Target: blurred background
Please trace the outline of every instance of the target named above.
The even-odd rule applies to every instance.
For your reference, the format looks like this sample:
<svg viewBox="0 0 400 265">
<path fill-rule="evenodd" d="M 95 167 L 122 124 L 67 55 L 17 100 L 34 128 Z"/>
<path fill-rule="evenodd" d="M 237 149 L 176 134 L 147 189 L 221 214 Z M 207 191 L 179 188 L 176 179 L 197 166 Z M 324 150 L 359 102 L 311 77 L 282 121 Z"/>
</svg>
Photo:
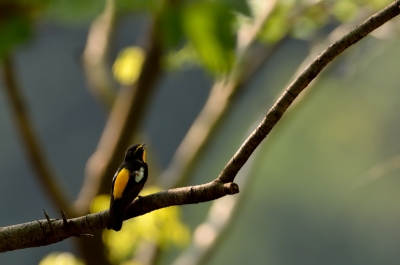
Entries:
<svg viewBox="0 0 400 265">
<path fill-rule="evenodd" d="M 24 0 L 12 1 L 0 0 L 0 57 L 2 61 L 0 84 L 0 227 L 44 219 L 43 208 L 53 218 L 60 218 L 60 207 L 71 217 L 107 209 L 112 176 L 129 144 L 146 141 L 150 176 L 142 195 L 173 187 L 202 184 L 214 180 L 246 138 L 256 127 L 287 85 L 324 49 L 364 20 L 391 2 L 384 0 L 355 1 L 350 0 L 328 1 L 292 0 L 258 1 L 235 0 L 157 1 L 94 0 L 88 1 Z M 398 264 L 400 239 L 400 178 L 400 145 L 397 140 L 400 130 L 398 111 L 400 100 L 398 73 L 400 68 L 400 20 L 395 18 L 346 51 L 324 70 L 298 98 L 240 172 L 235 180 L 239 185 L 241 193 L 212 202 L 164 209 L 125 222 L 121 232 L 97 231 L 92 238 L 71 238 L 50 246 L 13 251 L 0 254 L 0 264 L 178 264 Z"/>
</svg>

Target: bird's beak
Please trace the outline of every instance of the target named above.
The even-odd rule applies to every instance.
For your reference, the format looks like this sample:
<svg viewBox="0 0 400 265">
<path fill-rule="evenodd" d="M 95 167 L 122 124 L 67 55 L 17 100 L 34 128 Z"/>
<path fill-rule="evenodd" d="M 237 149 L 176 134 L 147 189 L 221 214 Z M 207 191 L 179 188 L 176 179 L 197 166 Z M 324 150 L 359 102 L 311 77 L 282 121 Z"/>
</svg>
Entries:
<svg viewBox="0 0 400 265">
<path fill-rule="evenodd" d="M 146 143 L 144 143 L 140 146 L 143 148 L 143 153 L 142 158 L 143 162 L 146 162 L 146 151 L 144 149 L 146 146 L 147 148 Z"/>
</svg>

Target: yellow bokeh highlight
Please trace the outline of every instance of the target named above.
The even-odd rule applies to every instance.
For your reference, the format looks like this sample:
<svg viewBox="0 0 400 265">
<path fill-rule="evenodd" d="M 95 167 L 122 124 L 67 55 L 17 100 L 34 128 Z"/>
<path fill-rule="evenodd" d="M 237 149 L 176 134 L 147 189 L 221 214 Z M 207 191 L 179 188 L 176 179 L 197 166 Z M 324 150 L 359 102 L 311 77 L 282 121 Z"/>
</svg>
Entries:
<svg viewBox="0 0 400 265">
<path fill-rule="evenodd" d="M 182 247 L 189 243 L 190 235 L 190 229 L 181 220 L 181 209 L 178 207 L 170 207 L 159 210 L 125 221 L 123 224 L 122 230 L 118 232 L 111 230 L 104 230 L 103 239 L 109 250 L 109 256 L 111 261 L 117 264 L 130 258 L 141 241 L 153 242 L 163 248 L 165 248 L 173 245 L 178 247 Z M 160 189 L 154 186 L 150 186 L 141 192 L 141 196 L 158 192 Z M 101 198 L 97 200 L 104 200 Z"/>
<path fill-rule="evenodd" d="M 39 263 L 39 265 L 84 265 L 84 262 L 77 258 L 72 254 L 67 252 L 53 252 L 43 258 Z"/>
<path fill-rule="evenodd" d="M 113 74 L 115 79 L 119 82 L 124 85 L 130 85 L 136 82 L 140 74 L 145 57 L 144 50 L 137 46 L 133 46 L 125 49 L 121 51 L 113 65 Z"/>
<path fill-rule="evenodd" d="M 95 213 L 109 209 L 110 203 L 110 195 L 99 195 L 92 200 L 90 207 L 90 213 Z"/>
</svg>

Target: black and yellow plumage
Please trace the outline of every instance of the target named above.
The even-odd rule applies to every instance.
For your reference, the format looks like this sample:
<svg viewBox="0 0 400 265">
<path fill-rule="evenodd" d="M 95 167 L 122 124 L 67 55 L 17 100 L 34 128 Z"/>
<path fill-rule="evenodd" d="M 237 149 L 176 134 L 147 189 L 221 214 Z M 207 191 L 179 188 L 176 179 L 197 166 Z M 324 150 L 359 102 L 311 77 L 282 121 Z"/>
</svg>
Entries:
<svg viewBox="0 0 400 265">
<path fill-rule="evenodd" d="M 139 194 L 148 178 L 148 167 L 146 163 L 146 157 L 145 144 L 137 144 L 128 148 L 125 154 L 124 161 L 118 169 L 113 178 L 112 183 L 110 206 L 108 223 L 107 225 L 107 229 L 112 229 L 118 231 L 121 229 L 124 218 L 124 214 L 127 207 Z"/>
</svg>

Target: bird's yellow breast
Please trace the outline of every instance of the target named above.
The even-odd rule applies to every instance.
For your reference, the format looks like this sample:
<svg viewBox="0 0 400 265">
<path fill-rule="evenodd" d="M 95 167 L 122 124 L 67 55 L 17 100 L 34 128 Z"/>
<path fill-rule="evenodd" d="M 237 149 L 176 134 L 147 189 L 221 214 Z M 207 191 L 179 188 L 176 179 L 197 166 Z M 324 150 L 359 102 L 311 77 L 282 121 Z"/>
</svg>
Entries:
<svg viewBox="0 0 400 265">
<path fill-rule="evenodd" d="M 124 190 L 126 188 L 129 178 L 130 174 L 128 170 L 124 168 L 118 174 L 115 181 L 114 186 L 113 195 L 115 200 L 116 199 L 121 198 Z"/>
</svg>

